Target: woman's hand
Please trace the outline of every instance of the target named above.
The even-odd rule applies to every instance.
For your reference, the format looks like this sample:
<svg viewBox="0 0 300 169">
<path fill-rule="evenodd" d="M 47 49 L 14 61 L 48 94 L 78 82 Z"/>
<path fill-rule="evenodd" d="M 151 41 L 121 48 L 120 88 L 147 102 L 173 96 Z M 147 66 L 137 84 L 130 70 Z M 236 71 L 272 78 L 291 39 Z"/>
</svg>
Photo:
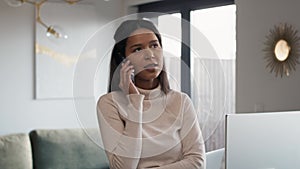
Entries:
<svg viewBox="0 0 300 169">
<path fill-rule="evenodd" d="M 131 79 L 131 75 L 134 74 L 134 69 L 133 65 L 131 65 L 129 60 L 127 60 L 121 64 L 120 75 L 120 81 L 119 86 L 122 91 L 126 94 L 140 94 L 136 87 Z"/>
</svg>

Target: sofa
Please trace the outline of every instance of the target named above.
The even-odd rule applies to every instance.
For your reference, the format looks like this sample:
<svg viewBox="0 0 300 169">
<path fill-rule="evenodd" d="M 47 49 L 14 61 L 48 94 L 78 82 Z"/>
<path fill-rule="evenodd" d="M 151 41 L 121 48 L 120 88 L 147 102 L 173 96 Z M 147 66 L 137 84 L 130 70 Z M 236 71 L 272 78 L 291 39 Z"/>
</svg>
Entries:
<svg viewBox="0 0 300 169">
<path fill-rule="evenodd" d="M 0 169 L 104 169 L 109 168 L 108 161 L 104 150 L 93 141 L 90 136 L 92 133 L 95 137 L 99 134 L 97 129 L 90 129 L 88 131 L 81 129 L 44 129 L 42 130 L 34 130 L 27 134 L 23 133 L 0 136 Z"/>
<path fill-rule="evenodd" d="M 27 134 L 23 133 L 0 136 L 0 169 L 109 169 L 109 164 L 105 152 L 97 143 L 100 141 L 95 138 L 100 139 L 100 134 L 98 129 L 57 129 L 47 130 L 34 130 Z M 218 150 L 209 152 L 206 153 L 207 161 L 207 169 L 215 169 L 215 166 L 220 164 L 223 158 L 222 167 L 220 168 L 224 168 L 224 148 Z"/>
</svg>

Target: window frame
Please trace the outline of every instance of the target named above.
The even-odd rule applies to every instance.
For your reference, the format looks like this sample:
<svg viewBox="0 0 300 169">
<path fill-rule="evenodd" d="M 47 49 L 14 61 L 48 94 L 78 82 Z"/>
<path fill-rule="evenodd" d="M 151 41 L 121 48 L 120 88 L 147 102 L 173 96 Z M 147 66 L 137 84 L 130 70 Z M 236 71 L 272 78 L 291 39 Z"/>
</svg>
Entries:
<svg viewBox="0 0 300 169">
<path fill-rule="evenodd" d="M 191 74 L 190 70 L 191 62 L 191 56 L 190 47 L 191 43 L 190 38 L 191 37 L 190 24 L 191 17 L 190 15 L 191 11 L 196 10 L 209 8 L 222 6 L 235 4 L 233 0 L 165 0 L 139 5 L 138 6 L 138 13 L 150 12 L 169 13 L 181 13 L 182 19 L 189 22 L 182 22 L 181 25 L 182 30 L 181 35 L 182 33 L 181 54 L 181 64 L 186 66 L 181 66 L 181 68 L 187 67 L 189 69 L 181 69 L 181 90 L 190 96 L 191 96 Z"/>
</svg>

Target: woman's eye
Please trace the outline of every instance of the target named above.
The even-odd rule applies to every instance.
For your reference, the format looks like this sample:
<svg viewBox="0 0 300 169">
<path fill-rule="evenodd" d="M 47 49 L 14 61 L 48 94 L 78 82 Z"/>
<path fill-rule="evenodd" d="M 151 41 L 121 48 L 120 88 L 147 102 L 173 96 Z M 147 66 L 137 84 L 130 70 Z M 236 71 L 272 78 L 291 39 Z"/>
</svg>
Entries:
<svg viewBox="0 0 300 169">
<path fill-rule="evenodd" d="M 158 48 L 160 46 L 157 44 L 153 44 L 152 43 L 151 48 Z"/>
<path fill-rule="evenodd" d="M 140 48 L 136 48 L 132 51 L 134 52 L 138 52 L 142 50 L 142 48 L 138 47 Z"/>
</svg>

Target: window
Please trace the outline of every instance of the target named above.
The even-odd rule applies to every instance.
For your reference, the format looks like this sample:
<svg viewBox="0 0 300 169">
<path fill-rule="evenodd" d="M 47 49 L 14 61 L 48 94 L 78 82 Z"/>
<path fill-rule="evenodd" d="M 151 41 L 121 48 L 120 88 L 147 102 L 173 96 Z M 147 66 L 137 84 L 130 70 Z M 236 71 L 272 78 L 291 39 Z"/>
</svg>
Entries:
<svg viewBox="0 0 300 169">
<path fill-rule="evenodd" d="M 170 83 L 172 88 L 183 91 L 190 95 L 199 116 L 199 121 L 206 144 L 206 150 L 208 151 L 224 147 L 225 145 L 224 120 L 225 114 L 231 113 L 235 113 L 235 70 L 236 54 L 235 25 L 236 19 L 235 15 L 236 7 L 232 0 L 205 0 L 198 2 L 190 0 L 182 1 L 177 0 L 169 1 L 168 0 L 143 5 L 139 7 L 139 12 L 163 12 L 171 15 L 161 15 L 156 18 L 159 30 L 162 31 L 163 45 L 167 70 L 169 74 Z"/>
<path fill-rule="evenodd" d="M 214 147 L 217 141 L 216 138 L 225 138 L 225 133 L 220 131 L 223 125 L 225 113 L 226 114 L 235 112 L 235 63 L 236 59 L 235 52 L 236 48 L 235 29 L 235 5 L 224 6 L 204 9 L 191 11 L 191 23 L 195 28 L 191 30 L 191 49 L 197 52 L 191 52 L 191 79 L 195 81 L 191 83 L 191 97 L 194 102 L 196 108 L 199 115 L 200 122 L 204 137 L 211 141 L 205 143 L 207 147 Z M 217 146 L 223 147 L 224 142 Z"/>
<path fill-rule="evenodd" d="M 160 31 L 162 38 L 162 44 L 164 51 L 164 59 L 171 88 L 177 90 L 181 90 L 181 68 L 180 70 L 181 64 L 181 31 L 181 14 L 179 13 L 174 13 L 170 15 L 163 15 L 158 17 L 158 28 Z M 169 28 L 172 27 L 172 29 Z"/>
</svg>

